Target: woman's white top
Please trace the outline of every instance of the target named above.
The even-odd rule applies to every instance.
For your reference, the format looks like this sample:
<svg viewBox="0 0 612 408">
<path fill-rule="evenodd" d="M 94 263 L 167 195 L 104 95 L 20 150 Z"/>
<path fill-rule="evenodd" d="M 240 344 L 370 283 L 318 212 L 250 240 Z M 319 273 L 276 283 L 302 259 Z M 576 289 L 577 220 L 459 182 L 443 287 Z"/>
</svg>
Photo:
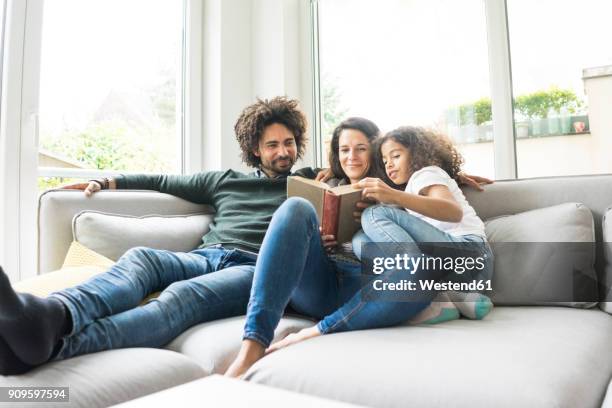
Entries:
<svg viewBox="0 0 612 408">
<path fill-rule="evenodd" d="M 463 216 L 460 222 L 455 223 L 440 221 L 423 215 L 409 209 L 405 209 L 413 215 L 454 236 L 460 236 L 473 234 L 485 237 L 485 228 L 483 223 L 465 197 L 455 180 L 450 177 L 443 169 L 437 166 L 429 166 L 421 169 L 416 172 L 410 177 L 405 191 L 412 194 L 419 195 L 419 192 L 425 188 L 435 185 L 442 185 L 447 187 L 463 211 Z"/>
</svg>

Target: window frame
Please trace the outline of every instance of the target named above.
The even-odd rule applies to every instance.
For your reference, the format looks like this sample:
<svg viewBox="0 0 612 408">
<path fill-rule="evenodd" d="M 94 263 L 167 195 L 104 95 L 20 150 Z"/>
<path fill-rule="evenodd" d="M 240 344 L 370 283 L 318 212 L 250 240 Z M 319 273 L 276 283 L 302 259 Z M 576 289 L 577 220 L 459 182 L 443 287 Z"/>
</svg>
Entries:
<svg viewBox="0 0 612 408">
<path fill-rule="evenodd" d="M 483 0 L 485 4 L 487 44 L 489 59 L 489 71 L 493 119 L 494 141 L 494 164 L 495 178 L 499 180 L 517 178 L 517 166 L 514 124 L 512 73 L 510 53 L 507 4 L 505 0 Z M 315 97 L 314 102 L 314 128 L 317 153 L 317 166 L 322 167 L 327 166 L 323 153 L 321 127 L 323 111 L 320 95 L 321 86 L 319 72 L 320 67 L 319 56 L 319 21 L 318 2 L 326 0 L 311 0 L 311 8 L 313 55 L 313 83 Z"/>
<path fill-rule="evenodd" d="M 0 223 L 3 227 L 0 231 L 0 262 L 4 265 L 12 280 L 20 280 L 37 275 L 37 259 L 33 255 L 37 246 L 37 216 L 38 194 L 37 177 L 76 177 L 91 178 L 116 175 L 121 172 L 80 169 L 73 170 L 38 167 L 38 118 L 42 29 L 44 0 L 7 0 L 4 50 L 5 86 L 2 90 L 2 112 L 1 139 L 3 149 L 0 153 L 0 187 L 4 193 L 0 206 Z M 180 170 L 182 174 L 198 171 L 202 169 L 202 81 L 202 29 L 203 21 L 202 2 L 198 0 L 182 0 L 183 17 L 182 38 L 181 94 L 177 101 L 177 130 L 180 134 Z"/>
</svg>

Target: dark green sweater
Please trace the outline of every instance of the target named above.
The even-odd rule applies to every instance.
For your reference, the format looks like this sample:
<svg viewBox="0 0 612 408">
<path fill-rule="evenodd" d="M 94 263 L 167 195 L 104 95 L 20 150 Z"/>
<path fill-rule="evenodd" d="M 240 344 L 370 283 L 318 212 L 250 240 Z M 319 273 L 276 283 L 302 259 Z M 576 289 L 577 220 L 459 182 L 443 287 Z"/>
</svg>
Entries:
<svg viewBox="0 0 612 408">
<path fill-rule="evenodd" d="M 210 225 L 210 230 L 202 239 L 203 243 L 200 248 L 218 244 L 233 248 L 238 248 L 254 252 L 258 252 L 274 212 L 286 199 L 287 177 L 273 178 L 259 177 L 256 172 L 247 175 L 231 170 L 223 172 L 207 172 L 190 175 L 124 175 L 116 178 L 117 189 L 129 189 L 152 190 L 173 195 L 198 204 L 208 204 L 215 208 L 214 220 Z M 314 179 L 316 173 L 314 169 L 303 168 L 292 174 Z"/>
</svg>

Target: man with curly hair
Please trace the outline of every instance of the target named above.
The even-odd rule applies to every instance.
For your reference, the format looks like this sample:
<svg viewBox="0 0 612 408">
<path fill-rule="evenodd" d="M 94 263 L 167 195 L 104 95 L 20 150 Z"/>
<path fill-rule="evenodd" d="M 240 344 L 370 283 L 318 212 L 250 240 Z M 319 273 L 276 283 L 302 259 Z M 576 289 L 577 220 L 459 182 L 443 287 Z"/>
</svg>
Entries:
<svg viewBox="0 0 612 408">
<path fill-rule="evenodd" d="M 212 205 L 216 211 L 214 218 L 198 249 L 187 254 L 139 247 L 129 250 L 107 271 L 80 285 L 57 292 L 45 298 L 14 292 L 5 273 L 0 270 L 0 375 L 21 373 L 46 362 L 104 350 L 129 347 L 162 347 L 194 324 L 240 315 L 246 312 L 258 252 L 274 212 L 286 200 L 286 179 L 296 161 L 304 154 L 306 141 L 306 119 L 295 100 L 278 97 L 268 100 L 260 100 L 243 110 L 235 125 L 235 133 L 241 148 L 243 161 L 256 170 L 248 175 L 232 170 L 207 172 L 191 175 L 125 175 L 110 179 L 96 180 L 66 187 L 84 190 L 87 197 L 102 189 L 132 189 L 161 191 L 196 203 Z M 313 169 L 306 168 L 293 173 L 313 179 L 316 174 Z M 139 307 L 144 297 L 161 290 L 159 297 Z"/>
</svg>

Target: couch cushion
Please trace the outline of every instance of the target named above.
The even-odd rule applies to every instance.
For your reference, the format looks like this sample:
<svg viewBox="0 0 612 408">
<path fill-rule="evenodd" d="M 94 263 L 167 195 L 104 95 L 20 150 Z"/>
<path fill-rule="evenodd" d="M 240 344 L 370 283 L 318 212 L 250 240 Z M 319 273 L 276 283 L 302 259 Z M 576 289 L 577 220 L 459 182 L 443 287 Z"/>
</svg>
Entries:
<svg viewBox="0 0 612 408">
<path fill-rule="evenodd" d="M 602 281 L 600 286 L 601 288 L 601 297 L 602 301 L 599 306 L 605 311 L 612 314 L 612 207 L 609 207 L 604 215 L 602 224 L 604 247 L 605 268 Z"/>
<path fill-rule="evenodd" d="M 129 249 L 138 246 L 170 250 L 176 252 L 188 252 L 198 247 L 201 243 L 203 235 L 208 232 L 208 225 L 211 219 L 211 214 L 171 215 L 151 215 L 138 217 L 134 216 L 106 213 L 95 211 L 82 211 L 73 218 L 73 233 L 74 239 L 94 251 L 115 261 Z"/>
<path fill-rule="evenodd" d="M 133 215 L 137 216 L 151 214 L 190 214 L 204 212 L 213 213 L 214 209 L 209 206 L 192 203 L 177 197 L 157 192 L 147 191 L 121 190 L 103 190 L 87 198 L 80 190 L 60 190 L 47 190 L 39 196 L 38 221 L 38 274 L 46 273 L 60 268 L 70 244 L 73 240 L 72 221 L 75 215 L 84 210 L 92 210 Z"/>
<path fill-rule="evenodd" d="M 610 383 L 608 386 L 607 393 L 601 408 L 612 408 L 612 380 L 611 378 Z"/>
<path fill-rule="evenodd" d="M 88 248 L 77 241 L 73 241 L 70 246 L 62 267 L 63 268 L 69 267 L 92 266 L 102 267 L 108 269 L 114 264 L 114 261 Z"/>
<path fill-rule="evenodd" d="M 82 266 L 80 267 L 68 267 L 55 271 L 17 282 L 12 286 L 17 292 L 28 293 L 41 297 L 45 297 L 54 292 L 81 284 L 96 275 L 105 272 L 107 268 L 96 266 Z"/>
<path fill-rule="evenodd" d="M 165 350 L 137 348 L 101 352 L 47 364 L 20 376 L 0 376 L 0 387 L 69 387 L 70 402 L 61 404 L 45 403 L 44 407 L 105 407 L 136 398 L 194 380 L 206 375 L 199 366 L 180 354 Z"/>
<path fill-rule="evenodd" d="M 62 269 L 17 282 L 13 286 L 16 291 L 21 292 L 30 293 L 40 297 L 45 297 L 52 293 L 66 288 L 75 286 L 85 281 L 98 274 L 106 271 L 114 262 L 74 241 L 70 246 L 62 267 Z"/>
<path fill-rule="evenodd" d="M 486 232 L 495 256 L 492 300 L 497 305 L 536 305 L 540 304 L 582 307 L 591 307 L 597 304 L 599 299 L 597 284 L 597 277 L 594 267 L 595 260 L 594 227 L 592 214 L 585 205 L 577 203 L 567 203 L 550 207 L 528 211 L 514 215 L 499 217 L 486 221 Z"/>
<path fill-rule="evenodd" d="M 237 355 L 240 348 L 244 325 L 245 316 L 240 316 L 196 325 L 186 331 L 169 344 L 166 348 L 178 352 L 187 356 L 203 368 L 207 375 L 224 373 Z M 290 316 L 285 316 L 281 320 L 275 332 L 274 341 L 280 340 L 288 335 L 306 327 L 313 326 L 315 322 L 300 317 Z"/>
<path fill-rule="evenodd" d="M 603 215 L 608 207 L 612 204 L 612 174 L 603 175 L 570 176 L 560 177 L 547 177 L 528 179 L 497 181 L 493 184 L 485 186 L 485 193 L 469 187 L 463 189 L 464 194 L 479 216 L 483 221 L 502 215 L 515 214 L 533 209 L 551 206 L 569 202 L 580 202 L 586 205 L 591 211 L 595 220 L 596 250 L 597 254 L 596 269 L 598 276 L 603 277 L 604 267 L 602 236 L 601 228 Z"/>
<path fill-rule="evenodd" d="M 314 395 L 374 407 L 524 407 L 541 407 L 562 406 L 599 407 L 612 373 L 612 317 L 596 308 L 587 310 L 559 307 L 498 307 L 485 320 L 476 322 L 461 319 L 434 326 L 399 327 L 332 334 L 306 341 L 271 354 L 256 363 L 246 375 L 246 380 Z"/>
</svg>

